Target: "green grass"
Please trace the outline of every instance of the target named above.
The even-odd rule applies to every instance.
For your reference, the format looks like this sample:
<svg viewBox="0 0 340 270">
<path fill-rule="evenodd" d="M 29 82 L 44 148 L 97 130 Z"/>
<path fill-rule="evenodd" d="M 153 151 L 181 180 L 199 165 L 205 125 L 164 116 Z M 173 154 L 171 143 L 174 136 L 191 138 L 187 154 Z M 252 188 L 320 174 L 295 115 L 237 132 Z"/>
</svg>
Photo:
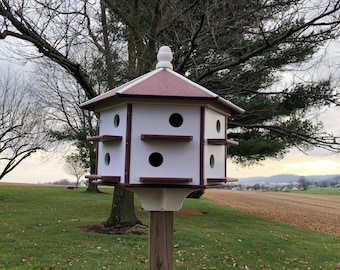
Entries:
<svg viewBox="0 0 340 270">
<path fill-rule="evenodd" d="M 302 191 L 303 190 L 297 191 L 293 191 L 294 193 L 305 194 L 325 195 L 331 195 L 340 196 L 340 188 L 309 188 L 308 190 Z"/>
<path fill-rule="evenodd" d="M 67 190 L 57 187 L 8 186 L 0 185 L 0 196 L 9 198 L 0 202 L 0 269 L 92 269 L 127 269 L 147 269 L 148 236 L 116 235 L 106 235 L 77 231 L 76 226 L 100 223 L 108 217 L 112 200 L 112 189 L 105 189 L 109 194 L 85 194 L 83 189 Z M 183 208 L 205 212 L 203 215 L 191 215 L 175 214 L 174 225 L 174 269 L 242 269 L 246 265 L 252 269 L 337 269 L 336 265 L 340 262 L 340 238 L 293 227 L 253 216 L 205 200 L 186 199 Z M 138 216 L 144 223 L 148 223 L 148 213 L 137 209 Z M 136 208 L 140 209 L 140 202 L 136 198 Z"/>
</svg>

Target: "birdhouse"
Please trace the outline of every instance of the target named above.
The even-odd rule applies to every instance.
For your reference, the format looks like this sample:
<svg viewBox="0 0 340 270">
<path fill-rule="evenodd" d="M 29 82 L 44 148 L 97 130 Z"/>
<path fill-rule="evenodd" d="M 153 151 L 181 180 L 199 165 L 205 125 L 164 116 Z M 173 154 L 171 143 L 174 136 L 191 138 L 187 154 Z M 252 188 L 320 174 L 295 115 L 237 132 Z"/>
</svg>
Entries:
<svg viewBox="0 0 340 270">
<path fill-rule="evenodd" d="M 238 143 L 227 138 L 227 117 L 242 113 L 244 110 L 174 71 L 171 64 L 172 54 L 169 47 L 162 46 L 157 56 L 158 60 L 156 69 L 116 88 L 92 99 L 80 105 L 81 108 L 94 111 L 99 115 L 99 122 L 98 135 L 87 138 L 97 144 L 97 174 L 86 176 L 102 184 L 120 186 L 135 191 L 142 201 L 143 207 L 149 210 L 176 210 L 180 208 L 183 199 L 191 192 L 198 189 L 221 186 L 228 182 L 226 163 L 227 147 Z"/>
</svg>

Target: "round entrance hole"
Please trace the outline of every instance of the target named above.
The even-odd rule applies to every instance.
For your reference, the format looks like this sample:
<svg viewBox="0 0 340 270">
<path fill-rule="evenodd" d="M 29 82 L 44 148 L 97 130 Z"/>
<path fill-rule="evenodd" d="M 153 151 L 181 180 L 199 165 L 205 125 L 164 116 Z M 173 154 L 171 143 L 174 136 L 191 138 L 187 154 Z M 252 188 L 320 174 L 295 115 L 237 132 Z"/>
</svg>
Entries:
<svg viewBox="0 0 340 270">
<path fill-rule="evenodd" d="M 149 158 L 149 162 L 151 166 L 155 167 L 159 167 L 163 162 L 163 158 L 162 154 L 158 153 L 159 152 L 155 152 L 151 154 L 150 154 Z"/>
<path fill-rule="evenodd" d="M 117 113 L 114 117 L 114 126 L 117 127 L 119 126 L 120 122 L 120 117 Z"/>
<path fill-rule="evenodd" d="M 211 155 L 210 158 L 210 167 L 213 168 L 214 166 L 215 160 L 214 159 L 214 155 Z"/>
<path fill-rule="evenodd" d="M 181 114 L 177 113 L 174 113 L 170 115 L 169 120 L 170 125 L 174 127 L 180 127 L 183 123 L 183 118 Z"/>
<path fill-rule="evenodd" d="M 221 129 L 221 124 L 220 120 L 217 120 L 216 123 L 216 131 L 219 133 Z"/>
<path fill-rule="evenodd" d="M 111 154 L 107 153 L 105 155 L 104 161 L 105 159 L 105 164 L 108 165 L 110 164 L 110 155 Z"/>
</svg>

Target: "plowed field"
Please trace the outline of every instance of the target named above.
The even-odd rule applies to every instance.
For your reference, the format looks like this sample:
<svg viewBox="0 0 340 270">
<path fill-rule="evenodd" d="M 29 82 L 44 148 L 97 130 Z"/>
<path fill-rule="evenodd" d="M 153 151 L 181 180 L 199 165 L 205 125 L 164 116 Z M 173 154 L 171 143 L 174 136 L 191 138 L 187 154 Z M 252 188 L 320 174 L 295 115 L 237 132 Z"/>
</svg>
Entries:
<svg viewBox="0 0 340 270">
<path fill-rule="evenodd" d="M 205 191 L 204 197 L 208 199 L 227 206 L 256 215 L 295 226 L 309 229 L 333 235 L 340 236 L 340 196 L 318 195 L 288 193 L 270 192 L 256 192 L 238 191 L 218 190 L 213 189 Z"/>
</svg>

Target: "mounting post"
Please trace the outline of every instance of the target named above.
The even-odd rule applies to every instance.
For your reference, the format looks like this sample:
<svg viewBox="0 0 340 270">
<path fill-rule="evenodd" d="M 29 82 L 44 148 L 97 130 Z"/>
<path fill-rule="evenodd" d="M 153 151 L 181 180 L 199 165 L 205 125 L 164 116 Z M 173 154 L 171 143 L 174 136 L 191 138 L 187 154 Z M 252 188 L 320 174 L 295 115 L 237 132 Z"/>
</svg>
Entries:
<svg viewBox="0 0 340 270">
<path fill-rule="evenodd" d="M 149 270 L 173 270 L 173 211 L 163 211 L 165 212 L 157 211 L 150 211 L 149 244 Z"/>
</svg>

